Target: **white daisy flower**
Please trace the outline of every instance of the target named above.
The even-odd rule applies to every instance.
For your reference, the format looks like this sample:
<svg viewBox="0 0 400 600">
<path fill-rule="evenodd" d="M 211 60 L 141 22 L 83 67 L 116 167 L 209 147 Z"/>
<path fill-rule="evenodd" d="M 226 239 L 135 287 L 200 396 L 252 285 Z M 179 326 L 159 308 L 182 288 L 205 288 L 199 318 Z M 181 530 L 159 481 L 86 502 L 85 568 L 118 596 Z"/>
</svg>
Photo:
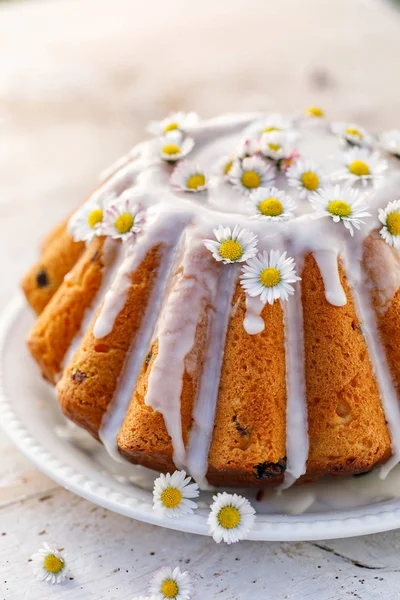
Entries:
<svg viewBox="0 0 400 600">
<path fill-rule="evenodd" d="M 258 219 L 265 220 L 280 221 L 289 219 L 294 216 L 295 203 L 289 195 L 285 194 L 285 192 L 274 187 L 267 188 L 260 188 L 251 194 L 249 198 L 249 204 L 253 209 L 255 213 L 252 217 Z"/>
<path fill-rule="evenodd" d="M 367 133 L 365 129 L 355 124 L 351 123 L 345 123 L 341 122 L 332 124 L 332 131 L 348 143 L 355 146 L 364 147 L 368 147 L 372 145 L 373 141 L 372 136 Z"/>
<path fill-rule="evenodd" d="M 383 149 L 399 158 L 400 158 L 400 130 L 392 130 L 383 133 L 380 137 L 380 145 Z"/>
<path fill-rule="evenodd" d="M 393 246 L 396 250 L 400 251 L 400 199 L 389 203 L 385 209 L 379 209 L 379 219 L 384 226 L 380 231 L 381 236 L 389 245 Z"/>
<path fill-rule="evenodd" d="M 179 566 L 178 566 L 173 569 L 169 567 L 164 567 L 155 572 L 149 585 L 149 592 L 157 600 L 188 600 L 190 599 L 193 587 L 191 582 L 191 578 L 188 572 L 182 572 Z"/>
<path fill-rule="evenodd" d="M 287 169 L 286 174 L 289 185 L 298 189 L 300 198 L 306 198 L 311 193 L 323 188 L 327 181 L 327 177 L 316 163 L 310 160 L 298 159 Z"/>
<path fill-rule="evenodd" d="M 95 236 L 99 236 L 102 235 L 102 228 L 104 216 L 104 206 L 110 203 L 115 198 L 115 194 L 107 198 L 105 202 L 95 198 L 90 199 L 81 206 L 71 217 L 68 223 L 68 231 L 75 241 L 80 241 L 91 242 Z"/>
<path fill-rule="evenodd" d="M 224 227 L 220 224 L 218 228 L 213 230 L 217 240 L 203 240 L 203 243 L 207 249 L 211 251 L 214 257 L 217 261 L 221 261 L 225 264 L 236 262 L 243 262 L 256 255 L 257 251 L 256 247 L 258 241 L 258 237 L 247 229 L 243 229 L 237 224 L 231 232 L 231 227 Z"/>
<path fill-rule="evenodd" d="M 371 153 L 366 149 L 354 148 L 343 154 L 343 160 L 344 168 L 333 175 L 338 179 L 348 180 L 351 184 L 357 182 L 361 182 L 365 185 L 369 182 L 374 182 L 383 176 L 383 174 L 387 168 L 387 161 L 381 158 L 378 152 Z"/>
<path fill-rule="evenodd" d="M 260 152 L 266 157 L 275 160 L 281 160 L 290 156 L 290 155 L 293 150 L 293 146 L 288 136 L 280 132 L 270 132 L 262 135 L 260 142 Z"/>
<path fill-rule="evenodd" d="M 170 162 L 175 162 L 187 156 L 194 146 L 194 140 L 189 137 L 183 137 L 179 131 L 173 131 L 164 136 L 158 141 L 160 157 L 165 161 Z"/>
<path fill-rule="evenodd" d="M 199 486 L 195 483 L 190 484 L 191 476 L 187 477 L 185 471 L 175 471 L 171 476 L 168 472 L 166 475 L 162 474 L 155 480 L 153 491 L 153 509 L 170 517 L 178 517 L 188 514 L 192 514 L 197 507 L 197 503 L 189 499 L 199 497 Z"/>
<path fill-rule="evenodd" d="M 267 163 L 259 156 L 254 156 L 249 158 L 245 158 L 243 161 L 235 160 L 229 172 L 229 179 L 236 189 L 243 194 L 248 195 L 257 188 L 262 187 L 267 187 L 273 183 L 275 179 L 275 170 L 273 166 Z"/>
<path fill-rule="evenodd" d="M 260 296 L 261 302 L 272 304 L 278 299 L 287 300 L 289 296 L 294 293 L 294 288 L 291 284 L 301 279 L 296 276 L 294 258 L 286 258 L 286 251 L 282 254 L 276 250 L 271 250 L 269 255 L 264 249 L 263 253 L 247 261 L 242 270 L 241 281 L 241 285 L 248 295 L 253 297 Z"/>
<path fill-rule="evenodd" d="M 66 562 L 65 561 L 67 555 L 55 549 L 51 549 L 47 543 L 44 543 L 42 548 L 31 556 L 32 566 L 33 564 L 33 571 L 39 581 L 46 581 L 52 584 L 58 584 L 64 582 L 67 576 Z"/>
<path fill-rule="evenodd" d="M 325 113 L 323 109 L 322 110 L 319 106 L 313 105 L 306 109 L 306 115 L 313 118 L 323 118 L 325 117 Z"/>
<path fill-rule="evenodd" d="M 282 132 L 287 131 L 291 129 L 293 124 L 291 120 L 279 114 L 272 114 L 267 117 L 257 120 L 256 122 L 249 126 L 247 132 L 250 137 L 261 137 L 264 133 L 277 132 Z"/>
<path fill-rule="evenodd" d="M 231 155 L 226 155 L 221 158 L 217 162 L 213 171 L 217 175 L 221 176 L 225 178 L 228 178 L 231 169 L 236 158 L 232 153 Z"/>
<path fill-rule="evenodd" d="M 250 531 L 254 525 L 255 517 L 255 510 L 247 499 L 237 494 L 230 494 L 223 492 L 212 497 L 214 501 L 210 508 L 208 520 L 209 529 L 216 543 L 223 541 L 229 544 L 234 543 L 244 538 Z"/>
<path fill-rule="evenodd" d="M 145 221 L 145 212 L 135 198 L 131 196 L 123 194 L 108 206 L 105 211 L 103 227 L 103 233 L 110 236 L 115 239 L 121 239 L 125 241 L 130 239 L 140 231 Z"/>
<path fill-rule="evenodd" d="M 239 145 L 237 150 L 236 157 L 243 159 L 252 156 L 260 151 L 259 143 L 257 139 L 251 138 L 245 138 Z"/>
<path fill-rule="evenodd" d="M 315 218 L 331 217 L 335 223 L 342 222 L 345 227 L 349 230 L 351 235 L 355 234 L 353 228 L 360 229 L 360 224 L 364 224 L 363 218 L 372 216 L 367 210 L 368 206 L 363 201 L 363 197 L 358 190 L 347 188 L 342 188 L 338 185 L 325 188 L 319 192 L 314 194 L 309 198 L 316 212 Z"/>
<path fill-rule="evenodd" d="M 197 114 L 193 112 L 188 113 L 180 112 L 173 112 L 165 119 L 158 121 L 150 121 L 147 127 L 147 131 L 158 136 L 162 136 L 172 131 L 180 131 L 185 132 L 187 128 L 197 124 L 199 120 L 199 118 Z"/>
<path fill-rule="evenodd" d="M 189 161 L 182 161 L 174 170 L 170 180 L 172 186 L 180 190 L 190 192 L 197 192 L 204 191 L 207 187 L 207 176 L 204 170 L 196 164 Z"/>
</svg>

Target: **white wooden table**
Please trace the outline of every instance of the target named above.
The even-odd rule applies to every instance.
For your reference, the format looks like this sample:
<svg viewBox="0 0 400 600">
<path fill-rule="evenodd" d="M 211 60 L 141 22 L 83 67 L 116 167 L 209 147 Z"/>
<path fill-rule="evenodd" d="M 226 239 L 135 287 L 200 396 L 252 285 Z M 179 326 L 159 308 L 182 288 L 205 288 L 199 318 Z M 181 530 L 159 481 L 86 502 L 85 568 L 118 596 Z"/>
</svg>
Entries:
<svg viewBox="0 0 400 600">
<path fill-rule="evenodd" d="M 195 109 L 205 116 L 227 110 L 270 109 L 292 112 L 314 102 L 323 105 L 333 116 L 355 119 L 374 127 L 399 126 L 400 91 L 396 80 L 400 50 L 400 14 L 379 0 L 336 0 L 335 4 L 326 0 L 287 0 L 283 3 L 260 0 L 203 0 L 198 5 L 182 0 L 140 2 L 132 0 L 57 0 L 50 1 L 0 4 L 0 308 L 4 307 L 18 285 L 18 279 L 32 260 L 39 238 L 95 184 L 98 172 L 139 138 L 145 122 L 174 108 Z M 390 600 L 400 596 L 400 533 L 394 532 L 355 539 L 316 543 L 241 543 L 232 547 L 215 545 L 211 540 L 160 529 L 113 514 L 72 495 L 38 472 L 0 433 L 0 600 L 44 600 L 55 598 L 70 600 L 125 600 L 143 592 L 152 571 L 165 564 L 180 565 L 191 571 L 196 583 L 197 598 L 229 600 L 380 598 Z M 34 580 L 28 558 L 45 540 L 65 549 L 70 559 L 71 578 L 66 585 L 53 587 Z"/>
</svg>

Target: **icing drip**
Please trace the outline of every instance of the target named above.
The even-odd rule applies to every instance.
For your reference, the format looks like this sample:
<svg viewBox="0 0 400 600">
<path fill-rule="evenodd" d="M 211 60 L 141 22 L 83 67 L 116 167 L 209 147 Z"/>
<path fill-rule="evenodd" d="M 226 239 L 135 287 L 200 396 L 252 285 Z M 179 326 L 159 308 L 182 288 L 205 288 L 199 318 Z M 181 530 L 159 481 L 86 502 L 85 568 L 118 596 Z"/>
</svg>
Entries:
<svg viewBox="0 0 400 600">
<path fill-rule="evenodd" d="M 153 288 L 150 295 L 147 309 L 137 336 L 127 356 L 122 374 L 120 376 L 114 398 L 102 420 L 99 436 L 109 454 L 117 460 L 121 460 L 116 441 L 117 436 L 123 421 L 143 364 L 151 344 L 151 340 L 171 274 L 176 261 L 176 257 L 179 252 L 180 244 L 174 246 L 164 247 L 158 275 L 155 279 Z"/>
<path fill-rule="evenodd" d="M 338 268 L 338 258 L 336 252 L 328 250 L 320 250 L 313 253 L 319 268 L 324 283 L 326 300 L 332 305 L 337 306 L 344 306 L 347 302 L 346 296 L 341 283 Z"/>
<path fill-rule="evenodd" d="M 103 248 L 103 261 L 104 265 L 102 273 L 102 282 L 91 307 L 86 310 L 81 325 L 80 330 L 74 338 L 63 360 L 62 371 L 69 364 L 76 352 L 84 334 L 91 324 L 103 301 L 106 291 L 109 287 L 117 269 L 121 262 L 122 258 L 122 245 L 117 241 L 110 238 L 106 238 Z"/>
<path fill-rule="evenodd" d="M 367 270 L 371 277 L 371 287 L 375 291 L 377 298 L 377 309 L 380 314 L 384 315 L 388 309 L 397 291 L 400 287 L 400 254 L 381 239 L 370 236 L 365 242 L 367 250 L 367 255 L 365 259 Z"/>
<path fill-rule="evenodd" d="M 265 327 L 265 323 L 261 315 L 264 305 L 258 297 L 252 297 L 246 294 L 246 312 L 244 321 L 243 325 L 246 332 L 251 335 L 257 334 L 263 331 Z"/>
<path fill-rule="evenodd" d="M 284 481 L 281 487 L 284 489 L 290 487 L 299 477 L 305 473 L 309 447 L 306 393 L 303 320 L 300 283 L 295 283 L 296 293 L 287 302 L 283 303 L 285 331 L 286 376 L 287 388 L 286 435 L 287 468 L 285 472 Z"/>
<path fill-rule="evenodd" d="M 361 328 L 369 349 L 369 354 L 372 364 L 392 441 L 392 449 L 393 455 L 390 460 L 381 467 L 380 475 L 383 480 L 395 465 L 400 461 L 400 408 L 396 390 L 388 364 L 385 357 L 385 351 L 381 339 L 377 323 L 377 318 L 372 303 L 370 292 L 370 286 L 362 267 L 362 243 L 347 253 L 345 266 L 347 275 L 352 291 L 361 324 Z"/>
<path fill-rule="evenodd" d="M 182 468 L 186 461 L 186 454 L 182 436 L 181 403 L 182 380 L 185 369 L 185 358 L 193 348 L 197 326 L 199 325 L 207 307 L 215 304 L 217 275 L 220 268 L 209 251 L 205 249 L 201 241 L 204 236 L 192 235 L 187 230 L 184 251 L 183 262 L 177 272 L 154 336 L 158 341 L 158 351 L 150 372 L 145 403 L 162 414 L 168 432 L 171 438 L 174 452 L 174 462 L 177 468 Z"/>
<path fill-rule="evenodd" d="M 215 311 L 208 313 L 210 318 L 208 344 L 204 361 L 199 391 L 193 413 L 193 424 L 190 434 L 187 458 L 187 467 L 193 478 L 203 487 L 207 487 L 206 476 L 208 465 L 208 454 L 212 436 L 216 408 L 226 335 L 231 314 L 231 305 L 237 282 L 238 274 L 238 269 L 236 265 L 227 265 L 222 270 L 219 276 Z"/>
</svg>

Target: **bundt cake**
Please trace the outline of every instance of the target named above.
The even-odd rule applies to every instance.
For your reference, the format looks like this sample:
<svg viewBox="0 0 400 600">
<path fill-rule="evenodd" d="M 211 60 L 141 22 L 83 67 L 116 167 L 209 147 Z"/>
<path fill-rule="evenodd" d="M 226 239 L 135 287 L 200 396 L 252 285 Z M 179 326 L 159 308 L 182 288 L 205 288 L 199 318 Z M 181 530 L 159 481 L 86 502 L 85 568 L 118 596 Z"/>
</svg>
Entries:
<svg viewBox="0 0 400 600">
<path fill-rule="evenodd" d="M 355 124 L 329 123 L 321 110 L 313 106 L 304 117 L 246 114 L 200 121 L 195 114 L 178 113 L 148 126 L 152 139 L 140 144 L 106 173 L 96 191 L 44 241 L 39 261 L 22 281 L 26 298 L 38 316 L 26 343 L 46 379 L 56 386 L 61 409 L 68 418 L 102 442 L 111 454 L 162 472 L 184 467 L 199 483 L 220 486 L 287 486 L 326 475 L 359 474 L 381 464 L 384 475 L 400 460 L 400 131 L 374 136 Z"/>
</svg>

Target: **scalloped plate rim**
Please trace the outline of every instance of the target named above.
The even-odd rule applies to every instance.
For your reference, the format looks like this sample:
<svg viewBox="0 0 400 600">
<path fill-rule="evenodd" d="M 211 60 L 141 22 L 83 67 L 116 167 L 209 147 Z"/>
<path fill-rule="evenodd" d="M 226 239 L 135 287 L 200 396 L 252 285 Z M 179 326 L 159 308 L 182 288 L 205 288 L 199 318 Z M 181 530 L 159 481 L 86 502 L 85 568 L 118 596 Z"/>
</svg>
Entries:
<svg viewBox="0 0 400 600">
<path fill-rule="evenodd" d="M 93 503 L 122 515 L 155 525 L 175 530 L 202 535 L 210 535 L 208 531 L 206 513 L 200 510 L 196 514 L 178 519 L 171 519 L 154 513 L 149 502 L 143 502 L 103 485 L 53 456 L 42 440 L 35 439 L 26 429 L 24 423 L 14 411 L 6 390 L 6 377 L 3 357 L 6 351 L 8 335 L 19 315 L 28 309 L 21 294 L 16 294 L 3 311 L 0 318 L 0 427 L 17 448 L 43 473 L 66 489 Z M 256 526 L 246 539 L 262 541 L 308 541 L 350 537 L 393 530 L 400 527 L 400 500 L 393 500 L 389 503 L 373 504 L 343 512 L 347 515 L 340 516 L 340 512 L 297 515 L 256 515 Z"/>
</svg>

